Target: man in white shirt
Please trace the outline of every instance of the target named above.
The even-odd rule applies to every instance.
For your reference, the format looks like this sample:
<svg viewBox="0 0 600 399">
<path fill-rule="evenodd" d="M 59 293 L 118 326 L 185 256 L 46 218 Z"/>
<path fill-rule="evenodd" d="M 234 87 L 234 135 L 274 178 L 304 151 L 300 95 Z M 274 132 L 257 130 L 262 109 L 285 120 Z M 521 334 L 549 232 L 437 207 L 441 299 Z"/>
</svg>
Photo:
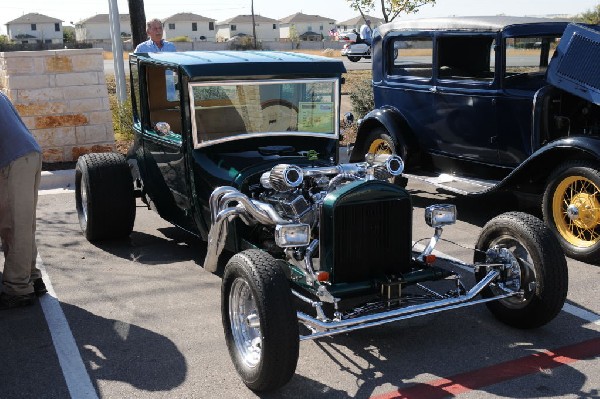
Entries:
<svg viewBox="0 0 600 399">
<path fill-rule="evenodd" d="M 365 23 L 361 28 L 360 31 L 360 38 L 366 43 L 370 46 L 372 41 L 372 31 L 370 26 L 371 24 L 371 20 L 366 18 Z"/>
</svg>

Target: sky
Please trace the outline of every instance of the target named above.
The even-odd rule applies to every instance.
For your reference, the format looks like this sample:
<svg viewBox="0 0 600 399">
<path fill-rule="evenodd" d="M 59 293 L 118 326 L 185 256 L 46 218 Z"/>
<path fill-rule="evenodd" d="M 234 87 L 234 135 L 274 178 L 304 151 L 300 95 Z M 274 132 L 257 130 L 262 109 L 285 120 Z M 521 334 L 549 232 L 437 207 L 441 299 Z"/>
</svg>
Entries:
<svg viewBox="0 0 600 399">
<path fill-rule="evenodd" d="M 417 14 L 401 15 L 402 19 L 409 19 L 429 17 L 462 16 L 478 16 L 503 14 L 514 16 L 538 16 L 558 14 L 576 15 L 591 9 L 600 4 L 600 0 L 437 0 L 434 6 L 423 6 Z M 69 25 L 98 14 L 107 14 L 109 10 L 109 0 L 36 0 L 18 1 L 2 0 L 0 7 L 0 34 L 6 34 L 6 22 L 13 20 L 25 14 L 35 12 L 63 20 L 63 25 Z M 221 21 L 242 14 L 250 14 L 250 0 L 144 0 L 145 15 L 147 19 L 156 18 L 163 19 L 180 12 L 190 12 Z M 352 10 L 346 0 L 254 0 L 254 13 L 276 19 L 280 19 L 297 12 L 308 14 L 314 14 L 340 21 L 346 20 L 358 15 L 357 11 Z M 119 13 L 128 14 L 128 0 L 117 0 Z M 371 16 L 381 17 L 381 13 L 376 11 L 368 11 Z"/>
</svg>

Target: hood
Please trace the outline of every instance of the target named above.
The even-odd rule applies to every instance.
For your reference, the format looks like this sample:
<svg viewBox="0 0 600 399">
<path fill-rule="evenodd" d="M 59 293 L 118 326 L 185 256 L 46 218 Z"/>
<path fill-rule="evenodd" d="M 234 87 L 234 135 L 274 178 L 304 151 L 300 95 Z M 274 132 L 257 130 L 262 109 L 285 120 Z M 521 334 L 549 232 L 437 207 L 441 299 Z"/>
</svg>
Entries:
<svg viewBox="0 0 600 399">
<path fill-rule="evenodd" d="M 567 26 L 549 65 L 546 80 L 552 85 L 600 106 L 600 51 L 600 26 L 584 25 L 571 23 Z"/>
</svg>

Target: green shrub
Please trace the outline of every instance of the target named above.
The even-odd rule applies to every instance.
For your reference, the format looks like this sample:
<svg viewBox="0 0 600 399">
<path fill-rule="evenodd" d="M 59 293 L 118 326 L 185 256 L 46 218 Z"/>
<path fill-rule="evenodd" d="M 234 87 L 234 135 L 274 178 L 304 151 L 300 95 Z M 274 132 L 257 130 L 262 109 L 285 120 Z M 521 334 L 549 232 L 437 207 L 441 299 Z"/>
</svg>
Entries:
<svg viewBox="0 0 600 399">
<path fill-rule="evenodd" d="M 372 84 L 372 80 L 367 79 L 355 81 L 350 89 L 349 94 L 355 120 L 362 118 L 369 112 L 374 109 L 374 104 Z"/>
<path fill-rule="evenodd" d="M 107 89 L 109 97 L 109 105 L 112 115 L 113 127 L 116 141 L 129 141 L 133 140 L 133 117 L 129 82 L 126 80 L 126 99 L 124 103 L 119 104 L 116 92 L 116 84 L 114 75 L 107 75 L 106 77 Z"/>
</svg>

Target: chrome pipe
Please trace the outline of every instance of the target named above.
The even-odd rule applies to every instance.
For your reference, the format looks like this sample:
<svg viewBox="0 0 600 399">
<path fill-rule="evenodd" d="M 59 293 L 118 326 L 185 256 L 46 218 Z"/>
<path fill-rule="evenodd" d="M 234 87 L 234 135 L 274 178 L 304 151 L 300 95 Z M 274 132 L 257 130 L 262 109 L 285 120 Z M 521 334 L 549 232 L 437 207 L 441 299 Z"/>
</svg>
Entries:
<svg viewBox="0 0 600 399">
<path fill-rule="evenodd" d="M 211 194 L 209 199 L 209 203 L 211 214 L 211 225 L 215 223 L 217 216 L 219 212 L 219 203 L 222 196 L 230 192 L 234 192 L 239 191 L 233 187 L 229 186 L 222 186 L 215 189 Z"/>
<path fill-rule="evenodd" d="M 227 235 L 227 221 L 240 215 L 245 214 L 245 210 L 237 207 L 228 208 L 218 213 L 215 221 L 211 227 L 208 236 L 207 251 L 203 267 L 210 272 L 216 272 L 218 264 L 218 259 L 224 247 Z"/>
<path fill-rule="evenodd" d="M 439 313 L 445 311 L 457 309 L 463 307 L 486 303 L 496 300 L 506 298 L 517 295 L 516 291 L 515 293 L 501 295 L 491 298 L 483 298 L 478 300 L 460 303 L 448 306 L 410 314 L 371 322 L 337 329 L 331 329 L 327 331 L 318 332 L 308 335 L 299 336 L 300 341 L 316 339 L 354 331 L 358 330 L 382 325 L 398 321 Z"/>
<path fill-rule="evenodd" d="M 433 251 L 438 242 L 441 237 L 443 231 L 442 227 L 437 227 L 436 226 L 434 235 L 431 237 L 429 242 L 427 246 L 418 257 L 418 260 L 423 261 L 424 261 L 425 256 L 430 255 Z"/>
<path fill-rule="evenodd" d="M 337 322 L 323 322 L 315 319 L 301 312 L 298 312 L 298 317 L 301 322 L 311 326 L 317 330 L 323 331 L 343 328 L 365 323 L 371 323 L 390 318 L 438 308 L 443 308 L 472 300 L 477 295 L 495 279 L 501 274 L 496 270 L 491 270 L 484 278 L 471 288 L 471 290 L 461 297 L 448 299 L 422 304 L 414 305 L 399 309 L 350 319 Z M 510 294 L 511 296 L 519 293 L 515 292 Z"/>
<path fill-rule="evenodd" d="M 310 278 L 312 281 L 306 281 L 310 284 L 317 280 L 313 265 L 312 259 L 313 253 L 319 243 L 319 239 L 313 239 L 308 246 L 305 253 L 304 261 L 305 267 L 307 274 L 307 280 Z"/>
</svg>

